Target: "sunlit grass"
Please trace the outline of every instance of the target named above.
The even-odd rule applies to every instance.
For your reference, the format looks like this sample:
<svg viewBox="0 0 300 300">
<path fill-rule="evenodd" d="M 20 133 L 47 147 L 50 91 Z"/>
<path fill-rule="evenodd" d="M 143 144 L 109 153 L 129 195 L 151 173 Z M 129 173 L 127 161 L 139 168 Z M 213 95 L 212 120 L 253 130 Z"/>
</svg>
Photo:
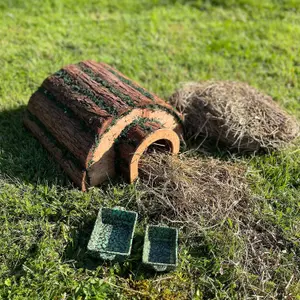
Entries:
<svg viewBox="0 0 300 300">
<path fill-rule="evenodd" d="M 140 196 L 134 186 L 117 185 L 82 193 L 74 187 L 41 146 L 22 126 L 22 114 L 30 96 L 46 77 L 64 65 L 87 59 L 107 62 L 166 100 L 180 82 L 210 79 L 228 79 L 245 81 L 273 97 L 288 111 L 300 119 L 300 7 L 297 0 L 256 1 L 252 0 L 209 1 L 193 0 L 89 1 L 57 0 L 39 1 L 3 0 L 0 4 L 0 224 L 0 298 L 33 299 L 129 299 L 133 298 L 182 299 L 193 297 L 197 299 L 236 299 L 260 296 L 270 299 L 290 295 L 296 299 L 300 293 L 299 273 L 300 205 L 300 154 L 298 146 L 283 152 L 245 159 L 251 168 L 252 190 L 259 198 L 254 215 L 272 232 L 278 232 L 277 241 L 282 242 L 281 265 L 275 266 L 271 277 L 262 285 L 257 274 L 244 272 L 238 263 L 243 253 L 243 238 L 237 235 L 238 228 L 233 224 L 226 222 L 220 227 L 205 229 L 192 249 L 189 243 L 180 243 L 180 264 L 175 272 L 160 276 L 143 270 L 140 264 L 141 239 L 136 239 L 133 257 L 124 264 L 99 264 L 84 255 L 87 240 L 100 205 L 112 206 L 132 203 Z M 145 220 L 141 220 L 137 231 L 142 237 Z M 270 261 L 276 256 L 270 247 L 268 254 Z"/>
</svg>

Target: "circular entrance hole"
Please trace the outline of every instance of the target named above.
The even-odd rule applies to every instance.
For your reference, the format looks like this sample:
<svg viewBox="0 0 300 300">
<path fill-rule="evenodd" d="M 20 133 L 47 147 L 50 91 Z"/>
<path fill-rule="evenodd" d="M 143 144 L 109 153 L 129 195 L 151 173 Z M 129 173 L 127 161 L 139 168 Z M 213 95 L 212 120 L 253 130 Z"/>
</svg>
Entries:
<svg viewBox="0 0 300 300">
<path fill-rule="evenodd" d="M 144 127 L 137 125 L 129 129 L 126 136 L 122 137 L 119 142 L 118 147 L 120 158 L 122 159 L 122 163 L 120 163 L 120 170 L 127 179 L 131 183 L 139 176 L 138 171 L 141 165 L 143 160 L 140 163 L 140 159 L 144 156 L 149 155 L 154 152 L 169 152 L 176 155 L 179 151 L 180 142 L 178 134 L 174 131 L 170 129 L 166 128 L 157 128 L 157 123 L 155 128 L 153 124 L 153 130 L 149 132 L 149 130 L 145 130 Z"/>
<path fill-rule="evenodd" d="M 143 156 L 146 155 L 151 155 L 151 154 L 156 152 L 157 153 L 161 152 L 166 153 L 166 152 L 171 153 L 173 152 L 173 147 L 170 141 L 169 141 L 165 139 L 160 139 L 149 145 L 142 154 L 138 163 L 138 169 L 140 169 L 142 167 L 143 163 Z"/>
</svg>

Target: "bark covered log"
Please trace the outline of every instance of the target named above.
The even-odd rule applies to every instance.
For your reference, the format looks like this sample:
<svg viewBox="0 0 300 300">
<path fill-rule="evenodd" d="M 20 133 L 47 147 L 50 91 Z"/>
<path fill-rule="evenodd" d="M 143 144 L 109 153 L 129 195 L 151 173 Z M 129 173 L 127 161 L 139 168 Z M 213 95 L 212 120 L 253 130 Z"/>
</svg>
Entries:
<svg viewBox="0 0 300 300">
<path fill-rule="evenodd" d="M 115 164 L 116 156 L 114 144 L 124 130 L 131 124 L 141 119 L 146 120 L 146 124 L 152 128 L 151 132 L 143 132 L 143 128 L 136 127 L 132 138 L 137 138 L 141 144 L 148 134 L 155 135 L 156 130 L 161 136 L 165 130 L 176 131 L 179 135 L 181 131 L 181 116 L 168 104 L 143 88 L 118 71 L 103 63 L 96 63 L 92 61 L 87 61 L 74 65 L 67 66 L 45 79 L 41 87 L 31 96 L 28 106 L 28 112 L 25 116 L 24 123 L 61 165 L 74 182 L 82 188 L 87 184 L 82 182 L 88 181 L 93 185 L 99 184 L 107 177 L 115 176 Z M 79 162 L 80 167 L 75 170 L 73 162 L 65 162 L 60 153 L 61 148 L 66 149 L 74 159 Z M 55 148 L 49 144 L 49 135 L 55 142 Z M 151 123 L 151 119 L 158 120 Z"/>
</svg>

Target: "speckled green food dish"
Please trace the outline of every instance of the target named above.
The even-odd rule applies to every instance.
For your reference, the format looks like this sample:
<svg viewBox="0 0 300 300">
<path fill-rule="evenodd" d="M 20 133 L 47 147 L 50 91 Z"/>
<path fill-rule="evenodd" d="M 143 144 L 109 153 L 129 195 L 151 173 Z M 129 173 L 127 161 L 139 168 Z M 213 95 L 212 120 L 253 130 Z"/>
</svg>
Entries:
<svg viewBox="0 0 300 300">
<path fill-rule="evenodd" d="M 175 228 L 166 227 L 158 226 L 153 226 L 149 225 L 146 229 L 143 251 L 143 263 L 151 267 L 157 271 L 165 271 L 174 269 L 177 265 L 178 239 L 178 230 Z"/>
<path fill-rule="evenodd" d="M 102 208 L 99 212 L 87 247 L 88 251 L 92 256 L 106 260 L 114 260 L 121 261 L 130 255 L 133 237 L 137 219 L 137 213 L 131 211 L 127 211 L 117 208 L 112 209 L 110 208 Z"/>
</svg>

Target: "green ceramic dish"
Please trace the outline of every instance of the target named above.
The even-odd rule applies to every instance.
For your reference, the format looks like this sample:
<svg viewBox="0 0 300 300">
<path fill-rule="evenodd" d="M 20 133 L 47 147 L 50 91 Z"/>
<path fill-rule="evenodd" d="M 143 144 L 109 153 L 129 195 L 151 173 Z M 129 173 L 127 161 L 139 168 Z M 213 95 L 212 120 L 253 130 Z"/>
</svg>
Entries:
<svg viewBox="0 0 300 300">
<path fill-rule="evenodd" d="M 87 247 L 90 254 L 96 257 L 107 260 L 116 260 L 121 261 L 130 255 L 131 251 L 133 237 L 137 219 L 137 212 L 128 211 L 118 208 L 102 208 L 99 212 Z"/>
<path fill-rule="evenodd" d="M 164 271 L 174 269 L 177 265 L 178 239 L 178 230 L 175 228 L 166 227 L 158 226 L 153 226 L 149 225 L 146 229 L 143 251 L 143 263 L 153 268 L 157 271 Z"/>
</svg>

